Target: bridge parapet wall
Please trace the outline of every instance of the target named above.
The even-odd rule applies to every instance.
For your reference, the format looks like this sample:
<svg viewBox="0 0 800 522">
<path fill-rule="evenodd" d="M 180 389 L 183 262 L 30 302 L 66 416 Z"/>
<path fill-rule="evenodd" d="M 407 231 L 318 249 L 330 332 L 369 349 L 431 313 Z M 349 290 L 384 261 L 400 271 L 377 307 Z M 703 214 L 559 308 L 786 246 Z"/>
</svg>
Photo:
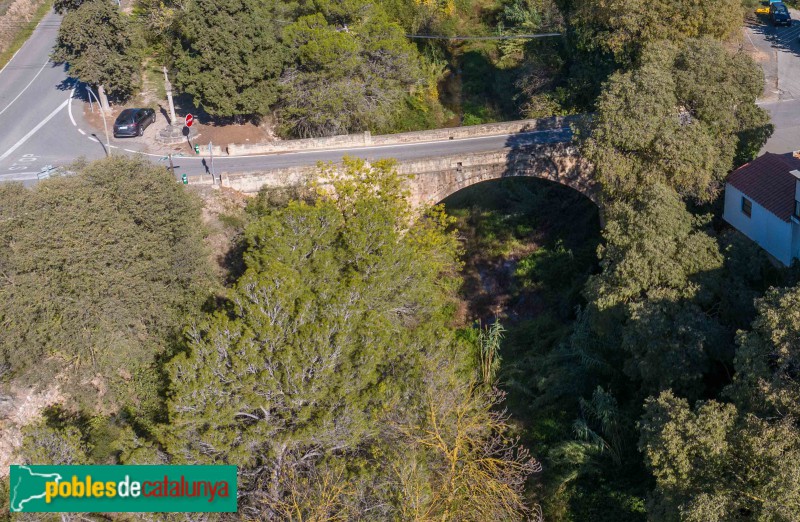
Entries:
<svg viewBox="0 0 800 522">
<path fill-rule="evenodd" d="M 373 136 L 368 132 L 327 137 L 279 141 L 269 143 L 249 144 L 228 144 L 227 153 L 232 156 L 275 153 L 320 149 L 369 146 L 382 146 L 487 136 L 511 134 L 566 127 L 581 120 L 584 116 L 558 117 L 532 119 L 459 127 Z"/>
</svg>

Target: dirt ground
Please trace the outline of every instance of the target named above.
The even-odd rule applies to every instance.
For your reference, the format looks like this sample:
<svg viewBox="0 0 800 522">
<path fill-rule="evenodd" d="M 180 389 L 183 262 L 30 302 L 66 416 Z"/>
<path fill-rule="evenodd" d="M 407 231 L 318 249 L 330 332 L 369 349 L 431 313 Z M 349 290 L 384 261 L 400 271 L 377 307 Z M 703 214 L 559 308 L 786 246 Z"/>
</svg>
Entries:
<svg viewBox="0 0 800 522">
<path fill-rule="evenodd" d="M 21 429 L 39 419 L 41 411 L 51 405 L 61 402 L 63 399 L 56 384 L 38 391 L 31 388 L 22 388 L 12 387 L 8 395 L 3 395 L 3 414 L 0 420 L 0 477 L 8 476 L 9 471 L 9 465 L 14 462 L 14 455 L 22 443 L 22 436 Z"/>
<path fill-rule="evenodd" d="M 174 145 L 165 145 L 157 141 L 156 137 L 160 131 L 166 127 L 168 120 L 166 113 L 159 108 L 156 114 L 156 121 L 146 129 L 143 136 L 130 138 L 113 138 L 113 123 L 121 111 L 129 107 L 125 105 L 112 105 L 110 114 L 106 115 L 106 123 L 112 144 L 124 148 L 128 148 L 154 154 L 159 154 L 173 152 L 194 153 L 192 148 L 194 144 L 207 145 L 209 141 L 224 148 L 231 143 L 242 144 L 274 141 L 275 137 L 267 125 L 258 126 L 252 123 L 221 125 L 194 122 L 192 128 L 195 133 L 191 139 Z M 84 129 L 90 134 L 94 133 L 101 141 L 105 141 L 105 131 L 102 117 L 96 103 L 93 107 L 88 103 L 82 101 L 84 119 L 90 128 Z M 185 115 L 178 113 L 177 116 L 180 122 Z"/>
</svg>

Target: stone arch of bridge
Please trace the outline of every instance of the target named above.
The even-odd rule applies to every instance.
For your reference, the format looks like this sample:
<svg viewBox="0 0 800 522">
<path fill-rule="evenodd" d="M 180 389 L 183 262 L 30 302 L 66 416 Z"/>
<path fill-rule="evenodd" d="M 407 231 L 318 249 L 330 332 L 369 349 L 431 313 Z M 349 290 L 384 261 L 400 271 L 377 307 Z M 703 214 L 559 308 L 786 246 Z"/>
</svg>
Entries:
<svg viewBox="0 0 800 522">
<path fill-rule="evenodd" d="M 574 146 L 563 144 L 550 144 L 507 149 L 502 151 L 436 158 L 400 164 L 398 171 L 409 176 L 412 203 L 416 205 L 429 205 L 438 203 L 458 191 L 481 182 L 512 177 L 531 177 L 549 180 L 572 188 L 585 196 L 601 208 L 599 186 L 594 180 L 591 165 L 582 158 Z"/>
</svg>

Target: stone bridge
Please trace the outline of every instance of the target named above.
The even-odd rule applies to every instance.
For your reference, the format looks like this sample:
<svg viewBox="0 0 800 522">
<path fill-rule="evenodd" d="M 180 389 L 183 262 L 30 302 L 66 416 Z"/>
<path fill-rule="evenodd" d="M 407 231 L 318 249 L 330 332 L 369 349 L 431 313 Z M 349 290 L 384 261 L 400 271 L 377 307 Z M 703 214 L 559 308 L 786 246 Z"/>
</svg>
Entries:
<svg viewBox="0 0 800 522">
<path fill-rule="evenodd" d="M 599 188 L 592 178 L 592 169 L 588 162 L 580 157 L 575 146 L 563 143 L 535 144 L 508 148 L 498 151 L 462 154 L 411 160 L 397 163 L 397 173 L 409 176 L 409 185 L 413 206 L 436 204 L 457 191 L 480 182 L 508 177 L 533 177 L 550 180 L 570 187 L 580 192 L 599 206 Z M 292 167 L 254 172 L 222 173 L 222 185 L 245 193 L 255 193 L 264 187 L 282 187 L 295 186 L 310 180 L 317 167 Z M 203 184 L 210 184 L 210 180 L 205 180 Z"/>
</svg>

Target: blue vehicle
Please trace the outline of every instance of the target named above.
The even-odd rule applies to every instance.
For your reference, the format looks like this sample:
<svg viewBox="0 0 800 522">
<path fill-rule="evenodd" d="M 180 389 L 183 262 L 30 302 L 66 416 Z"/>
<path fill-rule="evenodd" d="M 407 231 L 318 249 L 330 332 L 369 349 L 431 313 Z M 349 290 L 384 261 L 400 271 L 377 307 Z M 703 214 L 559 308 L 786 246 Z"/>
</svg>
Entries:
<svg viewBox="0 0 800 522">
<path fill-rule="evenodd" d="M 785 4 L 781 2 L 771 2 L 770 7 L 769 16 L 772 23 L 775 27 L 782 25 L 787 26 L 791 26 L 792 22 L 790 14 Z"/>
</svg>

